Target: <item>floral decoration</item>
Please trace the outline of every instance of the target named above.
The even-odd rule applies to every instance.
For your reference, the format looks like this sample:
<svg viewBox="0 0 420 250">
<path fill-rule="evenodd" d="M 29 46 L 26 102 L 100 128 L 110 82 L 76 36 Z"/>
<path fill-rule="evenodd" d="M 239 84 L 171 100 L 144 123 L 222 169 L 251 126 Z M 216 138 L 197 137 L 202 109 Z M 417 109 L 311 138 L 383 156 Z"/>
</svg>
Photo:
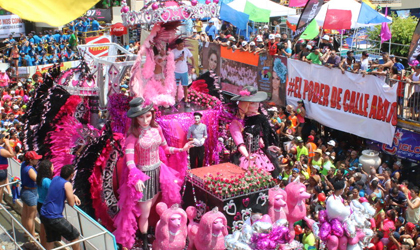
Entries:
<svg viewBox="0 0 420 250">
<path fill-rule="evenodd" d="M 218 172 L 215 176 L 211 174 L 204 176 L 205 189 L 219 196 L 228 198 L 249 193 L 254 192 L 271 187 L 275 185 L 274 178 L 273 180 L 272 175 L 264 170 L 253 167 L 249 167 L 247 171 L 244 173 L 233 176 L 227 177 Z"/>
<path fill-rule="evenodd" d="M 217 98 L 208 94 L 196 91 L 197 90 L 190 90 L 188 94 L 188 102 L 203 106 L 207 107 L 205 108 L 213 109 L 221 106 L 222 102 Z"/>
</svg>

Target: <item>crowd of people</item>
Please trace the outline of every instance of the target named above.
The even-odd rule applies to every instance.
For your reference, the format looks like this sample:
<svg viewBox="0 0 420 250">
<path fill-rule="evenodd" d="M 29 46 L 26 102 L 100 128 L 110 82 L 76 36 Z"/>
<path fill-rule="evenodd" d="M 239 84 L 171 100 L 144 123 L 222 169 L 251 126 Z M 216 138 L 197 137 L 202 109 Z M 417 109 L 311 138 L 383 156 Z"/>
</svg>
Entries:
<svg viewBox="0 0 420 250">
<path fill-rule="evenodd" d="M 412 178 L 413 183 L 409 182 L 403 172 L 402 160 L 382 154 L 382 165 L 375 167 L 365 167 L 359 160 L 363 150 L 367 148 L 362 139 L 352 135 L 330 129 L 312 121 L 305 122 L 305 111 L 303 102 L 299 102 L 297 107 L 275 108 L 269 109 L 272 115 L 271 122 L 276 129 L 280 140 L 278 157 L 282 173 L 280 177 L 279 185 L 284 187 L 290 182 L 298 178 L 305 184 L 312 197 L 306 202 L 308 214 L 312 219 L 317 220 L 319 211 L 326 209 L 325 200 L 332 195 L 338 182 L 345 182 L 345 188 L 342 196 L 345 205 L 350 205 L 352 201 L 369 202 L 375 209 L 374 219 L 370 227 L 374 232 L 374 236 L 368 249 L 376 250 L 389 249 L 420 249 L 420 203 L 418 182 Z M 315 239 L 314 235 L 308 226 L 302 225 L 304 233 L 299 236 L 301 241 L 309 246 L 319 247 L 319 241 Z"/>
</svg>

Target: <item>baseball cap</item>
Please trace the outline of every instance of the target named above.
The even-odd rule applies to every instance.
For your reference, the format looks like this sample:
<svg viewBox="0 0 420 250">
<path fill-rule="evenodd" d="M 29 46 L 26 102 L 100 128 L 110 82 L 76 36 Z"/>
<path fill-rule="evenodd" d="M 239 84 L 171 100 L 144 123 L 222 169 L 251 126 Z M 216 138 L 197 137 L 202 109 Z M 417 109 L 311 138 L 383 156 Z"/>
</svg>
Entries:
<svg viewBox="0 0 420 250">
<path fill-rule="evenodd" d="M 330 38 L 328 35 L 324 35 L 322 38 L 322 39 L 327 40 L 331 39 Z"/>
<path fill-rule="evenodd" d="M 311 50 L 312 50 L 312 46 L 308 44 L 307 46 L 306 44 L 306 49 Z"/>
<path fill-rule="evenodd" d="M 33 159 L 37 159 L 38 160 L 42 158 L 42 156 L 37 154 L 35 151 L 29 151 L 25 154 L 25 158 L 29 159 L 29 160 Z"/>
<path fill-rule="evenodd" d="M 310 135 L 308 137 L 308 141 L 313 142 L 314 140 L 314 136 Z"/>
<path fill-rule="evenodd" d="M 268 25 L 264 25 L 263 27 L 264 29 L 268 28 Z"/>
<path fill-rule="evenodd" d="M 269 37 L 269 39 L 275 39 L 275 35 L 274 34 L 270 34 Z"/>
<path fill-rule="evenodd" d="M 355 167 L 351 167 L 350 166 L 349 171 L 354 171 L 358 168 Z"/>
<path fill-rule="evenodd" d="M 228 38 L 230 39 L 228 40 L 232 41 L 236 41 L 235 37 L 232 36 Z"/>
<path fill-rule="evenodd" d="M 299 136 L 295 138 L 297 139 L 296 140 L 299 142 L 303 142 L 303 139 Z"/>
<path fill-rule="evenodd" d="M 19 106 L 17 105 L 13 105 L 12 109 L 13 107 L 14 111 L 15 109 L 19 109 Z"/>
<path fill-rule="evenodd" d="M 245 42 L 244 40 L 241 44 L 242 46 L 246 46 L 247 44 L 246 40 Z"/>
<path fill-rule="evenodd" d="M 408 222 L 406 225 L 407 229 L 411 231 L 415 228 L 415 224 L 411 223 L 413 222 Z"/>
<path fill-rule="evenodd" d="M 367 56 L 368 58 L 369 55 L 367 51 L 363 51 L 362 54 L 363 56 Z"/>
<path fill-rule="evenodd" d="M 15 94 L 15 91 L 13 90 L 9 93 L 11 94 Z"/>
<path fill-rule="evenodd" d="M 335 147 L 336 144 L 334 140 L 330 140 L 327 144 L 327 145 L 331 145 L 331 146 Z"/>
<path fill-rule="evenodd" d="M 405 223 L 405 219 L 401 216 L 399 216 L 398 219 L 399 222 L 403 224 Z"/>
<path fill-rule="evenodd" d="M 260 37 L 257 37 L 257 42 L 262 42 L 264 40 Z M 271 39 L 271 38 L 270 37 L 270 39 Z"/>
<path fill-rule="evenodd" d="M 400 167 L 401 167 L 402 164 L 401 161 L 396 161 L 394 164 Z"/>
<path fill-rule="evenodd" d="M 214 23 L 214 21 L 212 20 L 210 20 L 209 23 Z"/>
<path fill-rule="evenodd" d="M 276 34 L 275 37 L 276 38 L 281 38 L 281 35 L 280 34 Z"/>
<path fill-rule="evenodd" d="M 18 87 L 21 87 L 22 85 L 21 81 L 20 83 L 19 81 L 17 84 Z"/>
<path fill-rule="evenodd" d="M 250 42 L 250 46 L 255 46 L 255 42 L 251 41 L 253 42 Z"/>
<path fill-rule="evenodd" d="M 195 29 L 193 29 L 192 32 L 197 32 L 197 30 Z"/>
<path fill-rule="evenodd" d="M 299 170 L 298 168 L 293 168 L 292 170 L 293 172 L 297 172 L 298 174 Z"/>
</svg>

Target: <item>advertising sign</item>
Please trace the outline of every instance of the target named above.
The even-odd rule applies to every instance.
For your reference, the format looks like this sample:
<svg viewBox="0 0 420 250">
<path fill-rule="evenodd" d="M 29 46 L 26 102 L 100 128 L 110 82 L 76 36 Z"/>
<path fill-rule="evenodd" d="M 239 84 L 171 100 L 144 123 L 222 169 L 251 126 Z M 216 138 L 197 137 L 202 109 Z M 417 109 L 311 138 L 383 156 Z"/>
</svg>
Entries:
<svg viewBox="0 0 420 250">
<path fill-rule="evenodd" d="M 20 33 L 25 33 L 25 27 L 23 21 L 19 16 L 15 15 L 1 15 L 0 18 L 0 38 L 8 38 L 11 33 L 14 37 L 19 36 Z"/>
</svg>

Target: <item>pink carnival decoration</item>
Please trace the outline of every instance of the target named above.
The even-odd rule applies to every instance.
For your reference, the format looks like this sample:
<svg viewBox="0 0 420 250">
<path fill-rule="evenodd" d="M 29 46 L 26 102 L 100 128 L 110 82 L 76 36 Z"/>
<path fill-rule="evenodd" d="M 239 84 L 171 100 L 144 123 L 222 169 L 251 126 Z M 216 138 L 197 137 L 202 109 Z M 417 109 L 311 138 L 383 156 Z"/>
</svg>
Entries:
<svg viewBox="0 0 420 250">
<path fill-rule="evenodd" d="M 295 237 L 294 223 L 300 220 L 305 219 L 311 229 L 313 223 L 314 222 L 306 218 L 306 212 L 305 199 L 310 198 L 310 194 L 306 192 L 306 186 L 299 182 L 299 178 L 297 178 L 286 186 L 285 190 L 287 194 L 287 205 L 288 211 L 287 216 L 287 220 L 289 223 L 289 227 L 290 243 Z"/>
<path fill-rule="evenodd" d="M 227 222 L 226 218 L 223 213 L 219 212 L 216 206 L 216 208 L 204 214 L 197 228 L 193 226 L 189 232 L 194 239 L 194 243 L 195 249 L 200 250 L 218 250 L 225 249 L 224 237 L 228 234 L 227 227 Z"/>
<path fill-rule="evenodd" d="M 288 208 L 286 203 L 287 199 L 287 192 L 277 186 L 276 187 L 269 189 L 269 205 L 268 214 L 273 222 L 274 222 L 280 219 L 287 219 Z"/>
<path fill-rule="evenodd" d="M 156 226 L 155 236 L 156 238 L 153 244 L 153 249 L 160 250 L 183 250 L 186 244 L 187 232 L 187 213 L 176 204 L 169 208 L 165 203 L 161 202 L 156 205 L 156 212 L 160 215 L 160 219 Z"/>
</svg>

